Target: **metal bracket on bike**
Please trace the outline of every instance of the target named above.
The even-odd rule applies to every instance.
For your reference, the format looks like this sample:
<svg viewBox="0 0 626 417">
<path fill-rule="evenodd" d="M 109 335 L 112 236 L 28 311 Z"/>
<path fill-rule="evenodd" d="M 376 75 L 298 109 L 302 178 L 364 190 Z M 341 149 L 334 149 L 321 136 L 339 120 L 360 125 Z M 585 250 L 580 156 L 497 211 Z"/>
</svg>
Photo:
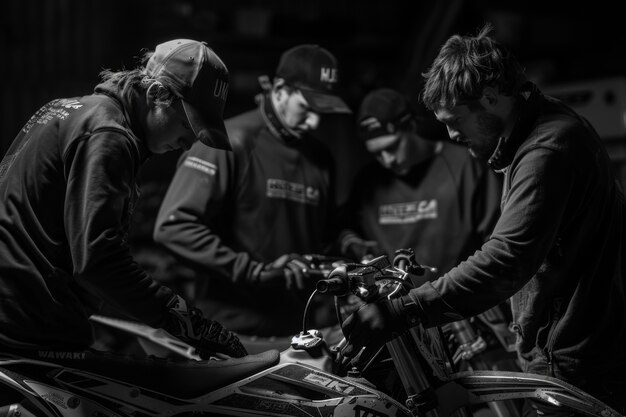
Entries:
<svg viewBox="0 0 626 417">
<path fill-rule="evenodd" d="M 305 332 L 304 331 L 293 337 L 291 341 L 291 347 L 295 350 L 305 350 L 314 349 L 322 346 L 325 342 L 323 338 L 322 333 L 318 330 L 312 329 Z"/>
<path fill-rule="evenodd" d="M 409 395 L 405 403 L 408 409 L 416 415 L 422 415 L 427 412 L 436 408 L 438 404 L 438 402 L 435 391 L 431 387 L 429 389 L 418 394 Z"/>
</svg>

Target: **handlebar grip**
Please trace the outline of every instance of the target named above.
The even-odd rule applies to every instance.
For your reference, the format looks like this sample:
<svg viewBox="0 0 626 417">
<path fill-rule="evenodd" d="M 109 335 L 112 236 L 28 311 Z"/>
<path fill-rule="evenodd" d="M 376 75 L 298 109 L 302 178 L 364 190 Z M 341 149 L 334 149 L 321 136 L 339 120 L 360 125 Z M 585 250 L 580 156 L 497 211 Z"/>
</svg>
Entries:
<svg viewBox="0 0 626 417">
<path fill-rule="evenodd" d="M 284 271 L 281 269 L 269 269 L 271 270 L 261 271 L 260 273 L 260 277 L 264 280 L 268 280 L 282 278 L 284 277 Z"/>
<path fill-rule="evenodd" d="M 316 290 L 320 293 L 330 293 L 339 296 L 347 294 L 349 290 L 349 282 L 346 265 L 341 265 L 332 271 L 327 279 L 319 280 L 316 285 Z"/>
<path fill-rule="evenodd" d="M 317 281 L 316 288 L 319 293 L 330 293 L 335 295 L 339 295 L 344 294 L 347 290 L 347 286 L 344 279 L 335 277 L 336 278 L 331 278 Z"/>
</svg>

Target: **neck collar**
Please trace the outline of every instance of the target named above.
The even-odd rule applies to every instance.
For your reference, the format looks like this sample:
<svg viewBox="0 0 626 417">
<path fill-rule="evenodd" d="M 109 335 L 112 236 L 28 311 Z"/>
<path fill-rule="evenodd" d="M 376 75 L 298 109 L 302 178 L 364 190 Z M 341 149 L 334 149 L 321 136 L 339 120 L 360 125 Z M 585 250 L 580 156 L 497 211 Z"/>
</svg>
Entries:
<svg viewBox="0 0 626 417">
<path fill-rule="evenodd" d="M 276 111 L 271 98 L 271 91 L 266 91 L 256 96 L 256 100 L 263 118 L 268 128 L 272 134 L 278 138 L 290 143 L 300 139 L 300 136 L 284 125 L 276 113 Z"/>
</svg>

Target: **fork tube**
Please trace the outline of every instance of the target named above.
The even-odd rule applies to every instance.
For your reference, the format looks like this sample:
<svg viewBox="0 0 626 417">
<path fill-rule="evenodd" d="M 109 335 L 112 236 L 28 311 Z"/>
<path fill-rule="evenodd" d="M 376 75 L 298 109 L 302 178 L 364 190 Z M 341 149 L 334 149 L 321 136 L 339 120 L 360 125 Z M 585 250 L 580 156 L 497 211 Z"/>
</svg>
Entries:
<svg viewBox="0 0 626 417">
<path fill-rule="evenodd" d="M 408 396 L 407 407 L 413 411 L 417 411 L 421 413 L 415 415 L 429 417 L 435 417 L 439 415 L 435 410 L 437 405 L 434 391 L 419 360 L 416 359 L 409 348 L 411 341 L 406 333 L 390 341 L 386 344 L 391 357 Z"/>
</svg>

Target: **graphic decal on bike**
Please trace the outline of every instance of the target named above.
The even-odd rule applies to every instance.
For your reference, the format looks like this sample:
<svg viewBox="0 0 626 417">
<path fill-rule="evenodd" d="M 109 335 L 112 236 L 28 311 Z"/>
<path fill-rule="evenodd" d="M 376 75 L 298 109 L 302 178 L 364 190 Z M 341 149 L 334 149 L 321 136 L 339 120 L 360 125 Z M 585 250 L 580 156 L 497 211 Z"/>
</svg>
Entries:
<svg viewBox="0 0 626 417">
<path fill-rule="evenodd" d="M 272 373 L 272 375 L 281 376 L 296 381 L 302 381 L 306 383 L 321 387 L 327 390 L 347 396 L 370 394 L 370 392 L 355 385 L 353 385 L 341 379 L 330 374 L 315 371 L 309 368 L 298 366 L 285 366 Z"/>
<path fill-rule="evenodd" d="M 312 373 L 305 376 L 303 380 L 315 384 L 320 385 L 333 390 L 347 395 L 352 393 L 356 388 L 344 382 L 336 380 L 332 378 L 318 374 Z"/>
<path fill-rule="evenodd" d="M 84 351 L 38 351 L 38 357 L 41 359 L 58 359 L 79 360 L 84 360 L 86 355 Z"/>
<path fill-rule="evenodd" d="M 303 403 L 299 404 L 293 400 L 289 401 L 276 399 L 277 400 L 255 396 L 236 393 L 223 398 L 212 404 L 217 406 L 233 408 L 240 410 L 250 410 L 256 413 L 260 412 L 295 417 L 330 416 L 335 407 L 321 404 L 315 407 Z"/>
</svg>

